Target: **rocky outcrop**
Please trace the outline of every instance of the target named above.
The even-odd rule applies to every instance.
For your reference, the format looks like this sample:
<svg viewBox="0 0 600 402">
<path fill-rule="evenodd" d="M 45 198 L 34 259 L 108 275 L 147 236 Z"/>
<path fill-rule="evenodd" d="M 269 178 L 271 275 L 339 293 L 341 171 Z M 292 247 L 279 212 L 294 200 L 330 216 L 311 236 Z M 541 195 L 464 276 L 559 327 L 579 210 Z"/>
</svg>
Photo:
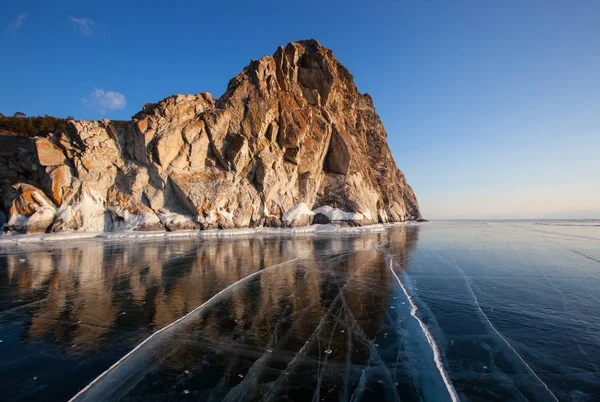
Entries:
<svg viewBox="0 0 600 402">
<path fill-rule="evenodd" d="M 278 49 L 273 55 L 254 61 L 229 83 L 226 92 L 217 100 L 209 94 L 171 96 L 156 104 L 148 104 L 130 121 L 70 121 L 69 129 L 37 138 L 4 137 L 3 141 L 21 149 L 0 152 L 0 171 L 4 176 L 1 183 L 8 230 L 23 231 L 41 230 L 52 231 L 75 230 L 93 231 L 122 229 L 161 230 L 307 225 L 313 222 L 337 221 L 331 217 L 350 217 L 353 225 L 417 220 L 420 216 L 417 199 L 402 173 L 396 166 L 386 142 L 387 135 L 368 94 L 359 93 L 349 72 L 333 57 L 333 53 L 313 40 L 292 43 Z M 24 223 L 42 210 L 44 218 L 33 227 Z"/>
</svg>

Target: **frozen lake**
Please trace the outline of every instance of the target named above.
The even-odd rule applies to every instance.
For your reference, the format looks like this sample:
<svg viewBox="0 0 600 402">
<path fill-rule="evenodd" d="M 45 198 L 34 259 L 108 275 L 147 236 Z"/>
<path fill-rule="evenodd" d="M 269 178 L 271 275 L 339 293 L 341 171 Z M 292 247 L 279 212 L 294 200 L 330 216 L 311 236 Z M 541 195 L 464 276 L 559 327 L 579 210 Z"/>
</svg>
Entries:
<svg viewBox="0 0 600 402">
<path fill-rule="evenodd" d="M 387 227 L 384 231 L 353 233 L 257 234 L 226 238 L 172 238 L 138 240 L 66 239 L 56 242 L 0 244 L 0 394 L 4 400 L 91 400 L 161 401 L 165 400 L 366 401 L 520 401 L 600 401 L 600 221 L 476 222 L 463 221 Z"/>
</svg>

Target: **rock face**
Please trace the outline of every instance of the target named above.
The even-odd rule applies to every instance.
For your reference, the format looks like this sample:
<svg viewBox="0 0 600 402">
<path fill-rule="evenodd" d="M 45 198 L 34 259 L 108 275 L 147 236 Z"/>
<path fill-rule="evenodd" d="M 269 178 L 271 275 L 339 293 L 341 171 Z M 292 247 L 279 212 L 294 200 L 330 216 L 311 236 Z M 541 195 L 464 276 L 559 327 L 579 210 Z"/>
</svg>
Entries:
<svg viewBox="0 0 600 402">
<path fill-rule="evenodd" d="M 72 121 L 68 130 L 29 140 L 21 137 L 4 137 L 3 141 L 19 147 L 19 151 L 6 149 L 0 155 L 1 187 L 7 220 L 6 229 L 18 231 L 54 231 L 73 230 L 96 231 L 121 229 L 162 230 L 304 225 L 313 222 L 313 210 L 323 206 L 340 211 L 336 216 L 351 216 L 354 225 L 420 219 L 417 200 L 401 171 L 396 166 L 386 142 L 387 135 L 369 96 L 358 92 L 351 75 L 333 56 L 332 52 L 313 40 L 290 43 L 258 61 L 254 61 L 229 83 L 226 92 L 217 100 L 209 94 L 171 96 L 156 104 L 148 104 L 130 121 Z M 36 225 L 27 225 L 25 220 L 37 214 Z M 317 221 L 327 221 L 322 210 Z"/>
</svg>

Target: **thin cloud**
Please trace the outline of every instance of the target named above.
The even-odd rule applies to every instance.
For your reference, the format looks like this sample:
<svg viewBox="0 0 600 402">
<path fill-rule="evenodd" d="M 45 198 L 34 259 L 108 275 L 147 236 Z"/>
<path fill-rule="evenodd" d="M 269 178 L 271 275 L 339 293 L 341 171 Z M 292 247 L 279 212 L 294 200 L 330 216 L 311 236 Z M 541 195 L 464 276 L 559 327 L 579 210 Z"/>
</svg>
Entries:
<svg viewBox="0 0 600 402">
<path fill-rule="evenodd" d="M 23 26 L 26 22 L 27 18 L 27 14 L 25 13 L 20 13 L 14 22 L 8 26 L 7 31 L 10 32 L 15 32 Z"/>
<path fill-rule="evenodd" d="M 96 23 L 92 20 L 88 18 L 78 18 L 70 16 L 68 18 L 81 33 L 86 36 L 91 36 L 95 32 L 96 28 Z"/>
<path fill-rule="evenodd" d="M 122 110 L 126 108 L 127 104 L 125 96 L 121 92 L 108 91 L 98 88 L 94 88 L 87 98 L 82 99 L 83 104 L 99 112 L 103 113 L 109 111 Z"/>
</svg>

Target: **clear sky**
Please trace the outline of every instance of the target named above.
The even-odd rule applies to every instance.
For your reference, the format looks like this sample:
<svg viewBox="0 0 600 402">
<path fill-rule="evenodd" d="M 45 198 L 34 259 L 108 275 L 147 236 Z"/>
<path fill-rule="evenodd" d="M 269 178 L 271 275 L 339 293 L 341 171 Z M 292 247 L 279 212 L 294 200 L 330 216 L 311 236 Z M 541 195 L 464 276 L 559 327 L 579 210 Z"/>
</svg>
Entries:
<svg viewBox="0 0 600 402">
<path fill-rule="evenodd" d="M 144 103 L 157 101 L 172 94 L 208 92 L 220 97 L 228 83 L 249 61 L 274 52 L 279 44 L 312 37 L 333 50 L 336 57 L 352 72 L 360 91 L 370 93 L 386 128 L 393 155 L 417 194 L 425 218 L 600 218 L 600 1 L 441 1 L 251 1 L 243 2 L 159 1 L 58 1 L 5 1 L 0 7 L 0 48 L 3 60 L 0 64 L 0 112 L 8 115 L 20 110 L 28 115 L 74 116 L 79 119 L 129 119 Z"/>
</svg>

